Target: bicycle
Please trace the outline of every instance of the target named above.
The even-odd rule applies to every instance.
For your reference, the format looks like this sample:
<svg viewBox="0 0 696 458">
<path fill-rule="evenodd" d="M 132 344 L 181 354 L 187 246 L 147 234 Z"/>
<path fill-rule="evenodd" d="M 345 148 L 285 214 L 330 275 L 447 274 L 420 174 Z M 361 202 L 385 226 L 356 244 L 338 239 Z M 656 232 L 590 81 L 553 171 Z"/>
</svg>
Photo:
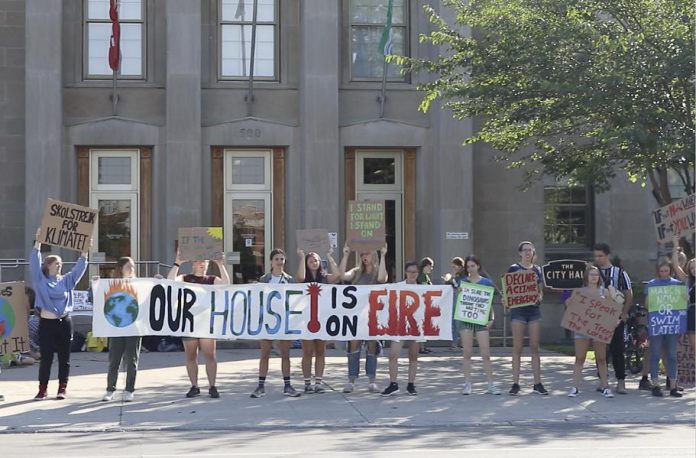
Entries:
<svg viewBox="0 0 696 458">
<path fill-rule="evenodd" d="M 647 353 L 648 343 L 648 329 L 645 324 L 648 313 L 647 307 L 636 304 L 630 309 L 624 332 L 624 346 L 626 370 L 635 375 L 641 372 L 643 367 L 643 361 Z"/>
</svg>

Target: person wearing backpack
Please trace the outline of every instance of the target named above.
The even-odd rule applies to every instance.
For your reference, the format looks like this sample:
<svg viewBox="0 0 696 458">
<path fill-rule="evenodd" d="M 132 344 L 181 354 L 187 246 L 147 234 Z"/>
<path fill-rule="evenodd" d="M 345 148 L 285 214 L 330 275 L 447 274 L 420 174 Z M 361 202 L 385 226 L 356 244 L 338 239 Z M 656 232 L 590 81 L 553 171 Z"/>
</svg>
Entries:
<svg viewBox="0 0 696 458">
<path fill-rule="evenodd" d="M 624 336 L 625 324 L 627 320 L 629 311 L 633 303 L 633 295 L 631 287 L 631 281 L 629 275 L 620 267 L 612 265 L 609 256 L 611 252 L 609 245 L 605 243 L 598 243 L 593 248 L 593 253 L 595 264 L 599 269 L 602 282 L 604 287 L 620 293 L 618 297 L 623 296 L 623 309 L 621 314 L 619 323 L 616 328 L 609 346 L 609 352 L 612 359 L 612 363 L 617 381 L 616 389 L 616 393 L 624 395 L 627 394 L 625 383 L 626 373 L 625 369 Z"/>
</svg>

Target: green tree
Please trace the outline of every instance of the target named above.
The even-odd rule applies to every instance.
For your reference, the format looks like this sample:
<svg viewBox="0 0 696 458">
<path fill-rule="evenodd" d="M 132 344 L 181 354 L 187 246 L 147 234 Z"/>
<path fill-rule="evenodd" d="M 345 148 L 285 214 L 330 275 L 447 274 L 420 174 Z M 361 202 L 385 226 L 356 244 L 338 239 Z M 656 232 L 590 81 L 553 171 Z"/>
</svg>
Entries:
<svg viewBox="0 0 696 458">
<path fill-rule="evenodd" d="M 434 27 L 431 32 L 420 36 L 420 41 L 442 47 L 443 54 L 432 60 L 390 56 L 389 60 L 402 64 L 404 72 L 428 71 L 434 77 L 418 87 L 426 93 L 419 109 L 427 111 L 432 102 L 439 101 L 459 119 L 475 117 L 481 120 L 481 128 L 466 143 L 485 142 L 498 151 L 496 158 L 510 167 L 525 169 L 524 188 L 546 175 L 568 179 L 570 183 L 591 183 L 599 192 L 607 189 L 618 170 L 624 169 L 630 180 L 645 186 L 649 182 L 659 206 L 671 202 L 668 186 L 668 170 L 674 171 L 681 179 L 685 193 L 694 193 L 694 0 L 442 0 L 444 8 L 439 16 L 431 6 L 424 6 Z"/>
</svg>

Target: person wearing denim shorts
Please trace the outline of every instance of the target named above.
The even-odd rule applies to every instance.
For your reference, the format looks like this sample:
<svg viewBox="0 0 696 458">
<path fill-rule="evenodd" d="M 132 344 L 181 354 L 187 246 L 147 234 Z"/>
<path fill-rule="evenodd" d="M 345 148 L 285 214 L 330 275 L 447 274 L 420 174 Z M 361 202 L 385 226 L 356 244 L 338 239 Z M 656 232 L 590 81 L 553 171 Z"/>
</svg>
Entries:
<svg viewBox="0 0 696 458">
<path fill-rule="evenodd" d="M 598 372 L 601 384 L 600 389 L 603 397 L 613 399 L 614 395 L 608 385 L 607 348 L 607 343 L 598 340 L 581 333 L 574 332 L 574 340 L 575 358 L 573 377 L 573 384 L 567 396 L 573 398 L 581 394 L 579 388 L 582 378 L 582 372 L 591 340 L 594 349 Z M 585 270 L 583 278 L 583 290 L 593 294 L 599 297 L 605 297 L 607 292 L 602 283 L 601 274 L 598 267 L 588 264 Z M 566 302 L 572 295 L 572 291 L 564 291 L 561 295 L 561 301 Z"/>
<path fill-rule="evenodd" d="M 542 285 L 542 276 L 540 267 L 534 264 L 536 253 L 533 243 L 525 241 L 518 245 L 519 262 L 510 266 L 508 273 L 523 271 L 533 271 L 536 275 L 540 293 L 536 304 L 514 308 L 510 310 L 511 325 L 513 337 L 513 356 L 512 360 L 513 376 L 513 384 L 508 394 L 515 396 L 520 392 L 519 377 L 521 360 L 524 344 L 525 329 L 529 328 L 529 344 L 531 355 L 534 380 L 533 393 L 547 395 L 548 393 L 541 382 L 541 373 L 539 348 L 541 315 L 540 304 L 543 298 Z"/>
<path fill-rule="evenodd" d="M 187 399 L 200 396 L 200 389 L 198 385 L 198 354 L 200 350 L 204 357 L 209 385 L 209 398 L 219 398 L 219 393 L 215 384 L 217 372 L 216 345 L 216 340 L 207 338 L 182 337 L 185 353 L 187 374 L 192 385 L 186 395 Z M 208 260 L 198 260 L 192 261 L 192 274 L 179 275 L 179 268 L 186 260 L 181 259 L 179 250 L 177 249 L 176 259 L 168 275 L 168 279 L 185 282 L 211 285 L 216 284 L 230 284 L 230 278 L 222 258 L 215 260 L 221 276 L 206 275 L 209 264 Z"/>
</svg>

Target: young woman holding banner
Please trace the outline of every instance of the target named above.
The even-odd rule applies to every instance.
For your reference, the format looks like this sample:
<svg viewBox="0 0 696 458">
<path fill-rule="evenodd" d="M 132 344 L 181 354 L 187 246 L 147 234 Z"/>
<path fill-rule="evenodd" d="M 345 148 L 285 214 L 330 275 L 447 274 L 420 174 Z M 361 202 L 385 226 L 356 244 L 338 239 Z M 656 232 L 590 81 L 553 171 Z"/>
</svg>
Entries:
<svg viewBox="0 0 696 458">
<path fill-rule="evenodd" d="M 111 401 L 116 390 L 116 386 L 118 378 L 118 372 L 122 361 L 125 363 L 127 372 L 125 389 L 123 393 L 123 402 L 132 402 L 134 398 L 135 383 L 141 347 L 141 336 L 125 336 L 123 337 L 113 337 L 109 338 L 109 360 L 107 380 L 107 389 L 101 401 Z M 122 257 L 117 260 L 114 278 L 123 279 L 135 279 L 135 263 L 133 259 L 129 257 Z M 92 279 L 98 279 L 98 277 Z"/>
<path fill-rule="evenodd" d="M 329 251 L 327 257 L 332 273 L 327 273 L 323 268 L 320 256 L 316 252 L 311 252 L 305 255 L 304 251 L 298 249 L 298 254 L 300 261 L 295 279 L 301 283 L 316 283 L 325 284 L 338 282 L 345 272 L 347 262 L 350 252 L 346 245 L 343 249 L 343 256 L 338 267 L 332 256 L 333 250 Z M 325 393 L 322 382 L 325 365 L 325 354 L 326 342 L 315 338 L 314 340 L 302 340 L 302 347 L 303 353 L 302 366 L 305 388 L 305 393 Z M 312 358 L 315 357 L 315 371 L 314 386 L 311 381 Z"/>
<path fill-rule="evenodd" d="M 389 359 L 389 366 L 390 384 L 381 394 L 381 396 L 390 396 L 399 393 L 400 390 L 397 382 L 398 372 L 398 360 L 405 341 L 399 340 L 391 340 L 390 344 Z M 407 393 L 413 396 L 417 395 L 417 391 L 415 387 L 415 382 L 420 342 L 416 339 L 407 341 L 409 357 L 408 376 Z M 407 278 L 400 284 L 417 285 L 417 279 L 419 274 L 418 263 L 413 261 L 406 263 L 404 269 Z"/>
<path fill-rule="evenodd" d="M 276 248 L 270 252 L 271 267 L 271 271 L 263 275 L 259 280 L 261 283 L 282 284 L 286 284 L 293 283 L 293 278 L 288 274 L 284 270 L 286 259 L 285 252 L 281 249 Z M 263 339 L 260 342 L 260 353 L 258 383 L 257 387 L 250 396 L 252 398 L 259 398 L 265 396 L 265 381 L 267 376 L 270 356 L 273 346 L 273 340 Z M 291 383 L 290 354 L 290 349 L 292 345 L 292 341 L 288 340 L 277 340 L 281 356 L 281 367 L 284 383 L 283 395 L 291 397 L 299 397 L 300 393 L 295 390 Z"/>
<path fill-rule="evenodd" d="M 486 373 L 487 385 L 486 394 L 500 395 L 501 391 L 494 382 L 490 357 L 490 343 L 489 332 L 494 322 L 494 312 L 491 305 L 490 313 L 487 324 L 483 325 L 458 321 L 457 324 L 461 338 L 463 353 L 463 369 L 465 382 L 462 394 L 469 395 L 472 393 L 471 374 L 471 359 L 473 352 L 473 339 L 475 335 L 480 351 L 485 373 Z M 458 285 L 458 290 L 463 284 L 470 283 L 486 286 L 494 287 L 493 282 L 488 278 L 480 276 L 481 263 L 478 257 L 474 255 L 468 255 L 465 260 L 465 264 L 467 275 Z"/>
<path fill-rule="evenodd" d="M 663 392 L 659 382 L 659 361 L 664 348 L 667 354 L 667 359 L 663 361 L 666 369 L 669 382 L 668 388 L 672 397 L 683 397 L 677 387 L 677 349 L 679 334 L 674 334 L 652 335 L 652 332 L 649 336 L 650 364 L 650 372 L 652 384 L 652 396 L 663 397 Z M 651 288 L 679 285 L 683 285 L 683 283 L 672 277 L 672 267 L 669 260 L 663 259 L 657 263 L 657 277 L 649 281 L 645 289 L 646 303 L 649 309 L 656 306 L 660 308 L 664 305 L 672 305 L 670 304 L 652 303 L 655 299 L 650 297 L 649 292 Z"/>
<path fill-rule="evenodd" d="M 575 360 L 573 376 L 573 385 L 568 393 L 568 397 L 576 397 L 580 394 L 579 387 L 582 380 L 582 371 L 586 358 L 590 343 L 590 337 L 579 333 L 574 333 Z M 607 344 L 596 339 L 592 339 L 601 386 L 601 394 L 606 398 L 613 398 L 614 396 L 608 385 Z M 597 292 L 600 296 L 605 297 L 605 290 L 602 283 L 599 268 L 590 264 L 589 263 L 584 273 L 583 284 L 584 287 Z M 570 297 L 570 293 L 564 292 L 561 297 L 565 303 Z"/>
<path fill-rule="evenodd" d="M 518 246 L 519 261 L 509 267 L 508 273 L 524 271 L 530 271 L 535 273 L 539 290 L 539 296 L 536 304 L 511 309 L 510 313 L 513 338 L 513 355 L 512 359 L 513 381 L 509 394 L 515 396 L 519 394 L 520 388 L 519 382 L 521 359 L 524 346 L 525 330 L 529 328 L 529 345 L 531 356 L 534 381 L 533 392 L 542 395 L 548 395 L 548 391 L 543 386 L 541 382 L 541 370 L 539 349 L 541 312 L 540 307 L 543 298 L 542 281 L 542 275 L 540 267 L 534 264 L 536 252 L 533 242 L 523 241 Z"/>
<path fill-rule="evenodd" d="M 34 400 L 44 400 L 47 396 L 47 391 L 54 354 L 58 353 L 58 370 L 59 386 L 56 399 L 65 399 L 70 367 L 70 355 L 73 329 L 70 314 L 73 308 L 72 299 L 72 293 L 88 267 L 87 252 L 82 253 L 73 269 L 67 275 L 61 275 L 62 260 L 59 256 L 51 255 L 42 258 L 39 239 L 41 231 L 39 227 L 36 233 L 36 239 L 30 258 L 30 272 L 36 296 L 35 308 L 40 315 L 39 335 L 41 358 L 39 370 L 39 391 Z M 90 238 L 90 249 L 93 242 Z"/>
<path fill-rule="evenodd" d="M 189 398 L 200 396 L 200 389 L 198 385 L 198 355 L 200 350 L 204 357 L 209 387 L 209 398 L 220 398 L 216 385 L 217 366 L 216 351 L 216 340 L 207 338 L 183 337 L 187 373 L 192 386 L 185 396 Z M 186 260 L 181 259 L 180 252 L 177 248 L 176 259 L 168 275 L 168 279 L 185 282 L 210 285 L 215 284 L 230 284 L 230 279 L 223 260 L 219 259 L 214 261 L 216 263 L 221 276 L 207 275 L 209 260 L 200 260 L 192 261 L 192 274 L 178 275 L 180 267 Z"/>
<path fill-rule="evenodd" d="M 370 285 L 387 283 L 386 258 L 387 248 L 386 243 L 380 251 L 381 255 L 378 262 L 377 252 L 364 252 L 360 253 L 360 265 L 352 269 L 343 275 L 342 280 L 357 285 Z M 348 364 L 348 381 L 343 390 L 344 393 L 352 393 L 354 389 L 354 384 L 359 375 L 361 349 L 362 341 L 349 341 L 347 350 Z M 379 341 L 368 341 L 367 346 L 365 370 L 368 376 L 369 382 L 368 388 L 371 393 L 378 393 L 379 390 L 376 384 L 376 375 L 378 348 Z"/>
</svg>

